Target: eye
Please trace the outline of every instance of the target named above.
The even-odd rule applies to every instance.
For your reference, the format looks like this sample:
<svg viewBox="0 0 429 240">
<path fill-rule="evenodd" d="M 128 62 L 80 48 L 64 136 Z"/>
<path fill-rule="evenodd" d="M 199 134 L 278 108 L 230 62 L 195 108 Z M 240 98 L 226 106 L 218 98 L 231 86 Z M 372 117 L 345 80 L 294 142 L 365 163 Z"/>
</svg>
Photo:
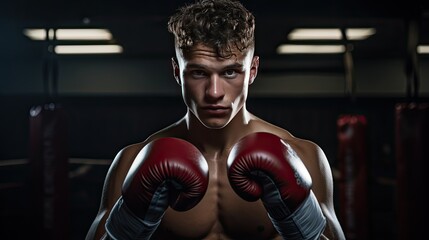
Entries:
<svg viewBox="0 0 429 240">
<path fill-rule="evenodd" d="M 197 78 L 201 78 L 206 77 L 207 73 L 202 70 L 194 70 L 190 71 L 192 77 Z"/>
<path fill-rule="evenodd" d="M 237 75 L 237 71 L 233 69 L 229 69 L 225 71 L 224 72 L 224 76 L 228 78 L 235 78 Z"/>
</svg>

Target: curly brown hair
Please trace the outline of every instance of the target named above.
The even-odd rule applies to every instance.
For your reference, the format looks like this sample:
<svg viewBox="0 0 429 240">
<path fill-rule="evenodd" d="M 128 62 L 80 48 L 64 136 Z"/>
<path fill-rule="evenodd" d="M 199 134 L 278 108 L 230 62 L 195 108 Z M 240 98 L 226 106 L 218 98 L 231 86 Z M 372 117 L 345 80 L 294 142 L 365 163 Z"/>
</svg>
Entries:
<svg viewBox="0 0 429 240">
<path fill-rule="evenodd" d="M 253 14 L 244 7 L 240 2 L 232 0 L 198 0 L 195 3 L 179 8 L 177 12 L 170 17 L 168 24 L 168 30 L 175 36 L 175 45 L 183 50 L 186 50 L 197 44 L 202 44 L 213 48 L 220 57 L 230 57 L 235 49 L 242 51 L 254 46 L 255 42 L 254 38 L 255 22 Z"/>
</svg>

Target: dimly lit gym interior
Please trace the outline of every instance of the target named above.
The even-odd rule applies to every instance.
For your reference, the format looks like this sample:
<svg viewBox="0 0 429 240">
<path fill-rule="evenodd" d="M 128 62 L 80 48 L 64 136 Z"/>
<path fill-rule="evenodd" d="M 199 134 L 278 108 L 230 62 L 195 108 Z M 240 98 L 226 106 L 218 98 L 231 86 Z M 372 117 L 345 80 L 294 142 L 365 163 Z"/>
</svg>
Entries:
<svg viewBox="0 0 429 240">
<path fill-rule="evenodd" d="M 20 0 L 0 4 L 0 28 L 3 32 L 0 41 L 0 201 L 0 239 L 84 239 L 98 211 L 105 177 L 117 152 L 127 145 L 143 141 L 153 133 L 183 117 L 186 112 L 180 89 L 173 75 L 171 59 L 174 55 L 173 37 L 167 31 L 168 17 L 180 6 L 193 1 L 176 0 L 146 1 L 36 1 Z M 256 16 L 255 43 L 255 52 L 260 58 L 259 73 L 254 83 L 250 85 L 247 107 L 250 112 L 291 132 L 294 136 L 316 142 L 324 151 L 332 169 L 336 212 L 347 239 L 416 239 L 408 236 L 421 236 L 424 231 L 423 219 L 429 212 L 423 196 L 427 196 L 425 172 L 428 168 L 429 148 L 427 137 L 429 130 L 429 3 L 417 0 L 383 3 L 375 1 L 340 0 L 322 1 L 251 1 L 240 1 Z M 69 29 L 101 29 L 109 36 L 105 39 L 61 39 L 60 31 Z M 333 31 L 338 34 L 336 39 L 295 39 L 292 34 L 304 29 Z M 78 46 L 87 45 L 114 46 L 117 52 L 99 53 L 62 52 L 61 46 Z M 286 47 L 295 45 L 330 46 L 340 47 L 338 52 L 282 52 Z M 351 32 L 365 32 L 363 37 L 355 37 Z M 35 117 L 40 112 L 46 115 L 44 119 Z M 49 115 L 54 109 L 58 111 L 54 117 Z"/>
</svg>

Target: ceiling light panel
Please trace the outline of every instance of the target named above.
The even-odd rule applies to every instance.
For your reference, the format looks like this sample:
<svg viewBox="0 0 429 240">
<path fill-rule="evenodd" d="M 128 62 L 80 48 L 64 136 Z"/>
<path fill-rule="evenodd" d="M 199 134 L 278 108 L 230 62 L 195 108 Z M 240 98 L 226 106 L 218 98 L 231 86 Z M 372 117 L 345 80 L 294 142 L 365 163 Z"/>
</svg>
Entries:
<svg viewBox="0 0 429 240">
<path fill-rule="evenodd" d="M 341 29 L 337 28 L 298 28 L 291 31 L 288 36 L 288 40 L 342 40 L 343 38 L 342 34 Z M 348 28 L 344 30 L 348 40 L 362 40 L 367 38 L 376 33 L 375 28 Z"/>
<path fill-rule="evenodd" d="M 343 45 L 306 45 L 286 44 L 282 44 L 284 45 L 280 45 L 277 49 L 277 53 L 280 54 L 331 54 L 344 53 L 345 51 L 345 46 Z"/>
<path fill-rule="evenodd" d="M 121 53 L 123 52 L 123 48 L 119 45 L 56 45 L 54 51 L 58 54 L 114 54 Z"/>
<path fill-rule="evenodd" d="M 290 40 L 339 40 L 343 37 L 342 36 L 340 29 L 336 28 L 316 29 L 299 28 L 291 31 L 291 32 L 288 36 L 289 41 Z"/>
<path fill-rule="evenodd" d="M 89 40 L 87 41 L 98 40 L 106 40 L 104 41 L 112 40 L 112 35 L 110 31 L 106 29 L 59 29 L 53 30 L 55 29 L 49 29 L 48 35 L 50 40 L 54 40 L 54 30 L 55 32 L 55 36 L 57 40 L 80 40 L 84 41 Z M 46 29 L 25 29 L 23 32 L 26 36 L 33 40 L 46 40 Z"/>
</svg>

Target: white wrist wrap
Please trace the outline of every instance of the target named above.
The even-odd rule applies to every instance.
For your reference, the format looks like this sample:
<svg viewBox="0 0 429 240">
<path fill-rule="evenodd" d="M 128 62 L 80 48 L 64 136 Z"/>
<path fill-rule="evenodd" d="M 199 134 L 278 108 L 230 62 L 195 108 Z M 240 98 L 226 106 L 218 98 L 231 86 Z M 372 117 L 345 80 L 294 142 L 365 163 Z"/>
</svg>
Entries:
<svg viewBox="0 0 429 240">
<path fill-rule="evenodd" d="M 326 218 L 324 217 L 320 207 L 312 191 L 310 191 L 310 194 L 297 210 L 296 209 L 293 213 L 282 220 L 275 219 L 269 216 L 274 226 L 279 233 L 284 239 L 291 240 L 309 240 L 318 239 L 322 233 L 325 227 L 326 223 Z"/>
<path fill-rule="evenodd" d="M 142 239 L 149 239 L 157 228 L 161 221 L 161 218 L 156 222 L 152 222 L 148 220 L 144 220 L 136 216 L 126 205 L 121 197 L 116 203 L 113 208 L 106 222 L 105 227 L 108 234 L 110 238 L 115 240 Z"/>
</svg>

